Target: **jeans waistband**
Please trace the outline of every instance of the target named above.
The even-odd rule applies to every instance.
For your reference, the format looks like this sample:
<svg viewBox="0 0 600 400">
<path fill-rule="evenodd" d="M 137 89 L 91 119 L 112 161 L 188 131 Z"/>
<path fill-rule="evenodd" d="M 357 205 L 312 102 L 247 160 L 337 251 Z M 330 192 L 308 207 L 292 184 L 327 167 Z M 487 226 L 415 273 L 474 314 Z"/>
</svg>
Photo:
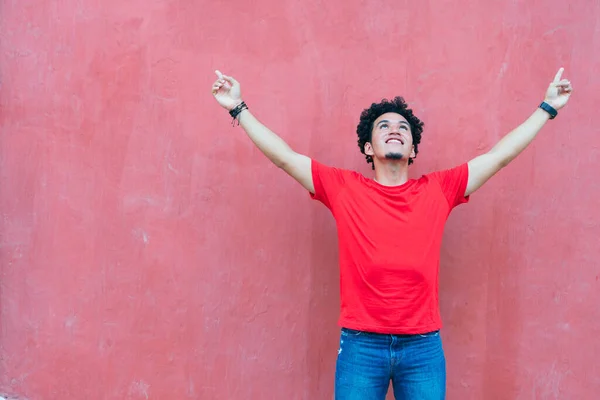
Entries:
<svg viewBox="0 0 600 400">
<path fill-rule="evenodd" d="M 352 329 L 343 327 L 340 329 L 347 334 L 356 335 L 360 334 L 361 335 L 380 336 L 384 336 L 405 337 L 406 338 L 418 336 L 427 336 L 439 334 L 440 330 L 436 330 L 428 332 L 419 333 L 411 334 L 395 334 L 379 333 Z"/>
</svg>

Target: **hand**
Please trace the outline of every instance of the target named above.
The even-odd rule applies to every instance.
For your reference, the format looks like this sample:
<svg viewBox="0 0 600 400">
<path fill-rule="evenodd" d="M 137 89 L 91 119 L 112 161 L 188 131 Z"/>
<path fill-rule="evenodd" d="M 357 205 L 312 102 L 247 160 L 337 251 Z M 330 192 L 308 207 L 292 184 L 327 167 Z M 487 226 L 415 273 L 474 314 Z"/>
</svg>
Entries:
<svg viewBox="0 0 600 400">
<path fill-rule="evenodd" d="M 564 68 L 560 68 L 556 75 L 554 79 L 550 84 L 547 90 L 544 101 L 550 105 L 557 110 L 565 106 L 572 92 L 572 87 L 570 81 L 566 79 L 561 79 Z"/>
<path fill-rule="evenodd" d="M 217 74 L 218 78 L 212 86 L 212 94 L 220 105 L 230 111 L 242 102 L 240 84 L 234 78 L 224 75 L 218 70 L 214 72 Z"/>
</svg>

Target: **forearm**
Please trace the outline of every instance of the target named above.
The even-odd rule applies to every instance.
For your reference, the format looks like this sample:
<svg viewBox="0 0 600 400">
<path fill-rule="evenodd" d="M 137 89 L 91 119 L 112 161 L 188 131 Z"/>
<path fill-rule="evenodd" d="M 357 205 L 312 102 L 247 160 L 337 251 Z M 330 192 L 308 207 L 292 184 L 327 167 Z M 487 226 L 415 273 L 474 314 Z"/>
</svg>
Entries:
<svg viewBox="0 0 600 400">
<path fill-rule="evenodd" d="M 501 139 L 489 152 L 498 158 L 499 162 L 503 165 L 508 164 L 528 146 L 536 136 L 541 129 L 549 119 L 550 115 L 539 107 L 528 119 Z"/>
<path fill-rule="evenodd" d="M 240 125 L 253 142 L 266 157 L 279 167 L 283 166 L 286 160 L 286 156 L 293 152 L 289 145 L 281 138 L 264 125 L 247 109 L 244 109 L 237 117 Z"/>
<path fill-rule="evenodd" d="M 551 106 L 548 112 L 539 107 L 529 118 L 502 138 L 491 150 L 469 161 L 468 166 L 469 172 L 467 186 L 465 192 L 466 196 L 470 195 L 501 169 L 507 165 L 527 147 L 550 118 L 550 113 L 557 115 L 553 110 L 557 111 L 566 105 L 572 91 L 572 87 L 569 81 L 561 78 L 564 69 L 560 68 L 554 79 L 547 89 L 543 107 Z"/>
</svg>

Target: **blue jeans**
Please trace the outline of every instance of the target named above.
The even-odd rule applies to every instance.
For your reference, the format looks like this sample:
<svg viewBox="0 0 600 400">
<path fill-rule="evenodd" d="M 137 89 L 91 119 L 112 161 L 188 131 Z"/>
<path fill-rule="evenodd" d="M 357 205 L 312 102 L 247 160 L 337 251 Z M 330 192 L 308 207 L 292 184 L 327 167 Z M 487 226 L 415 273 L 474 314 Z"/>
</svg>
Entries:
<svg viewBox="0 0 600 400">
<path fill-rule="evenodd" d="M 445 400 L 446 384 L 446 362 L 439 331 L 419 335 L 395 335 L 370 333 L 342 328 L 335 375 L 335 400 L 385 400 L 391 379 L 395 400 Z"/>
</svg>

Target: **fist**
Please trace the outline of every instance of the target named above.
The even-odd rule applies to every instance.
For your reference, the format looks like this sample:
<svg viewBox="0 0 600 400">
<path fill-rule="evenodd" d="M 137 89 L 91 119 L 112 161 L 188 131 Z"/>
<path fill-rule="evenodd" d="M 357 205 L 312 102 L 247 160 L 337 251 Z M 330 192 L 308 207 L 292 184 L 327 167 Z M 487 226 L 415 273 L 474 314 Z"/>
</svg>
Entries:
<svg viewBox="0 0 600 400">
<path fill-rule="evenodd" d="M 219 104 L 227 110 L 231 110 L 242 102 L 240 84 L 234 78 L 224 75 L 219 70 L 215 71 L 218 78 L 214 83 L 212 87 L 212 93 Z"/>
<path fill-rule="evenodd" d="M 564 71 L 564 68 L 560 68 L 556 75 L 554 79 L 550 84 L 547 90 L 544 101 L 550 105 L 557 110 L 565 106 L 573 90 L 570 81 L 566 79 L 562 79 L 562 75 Z"/>
</svg>

